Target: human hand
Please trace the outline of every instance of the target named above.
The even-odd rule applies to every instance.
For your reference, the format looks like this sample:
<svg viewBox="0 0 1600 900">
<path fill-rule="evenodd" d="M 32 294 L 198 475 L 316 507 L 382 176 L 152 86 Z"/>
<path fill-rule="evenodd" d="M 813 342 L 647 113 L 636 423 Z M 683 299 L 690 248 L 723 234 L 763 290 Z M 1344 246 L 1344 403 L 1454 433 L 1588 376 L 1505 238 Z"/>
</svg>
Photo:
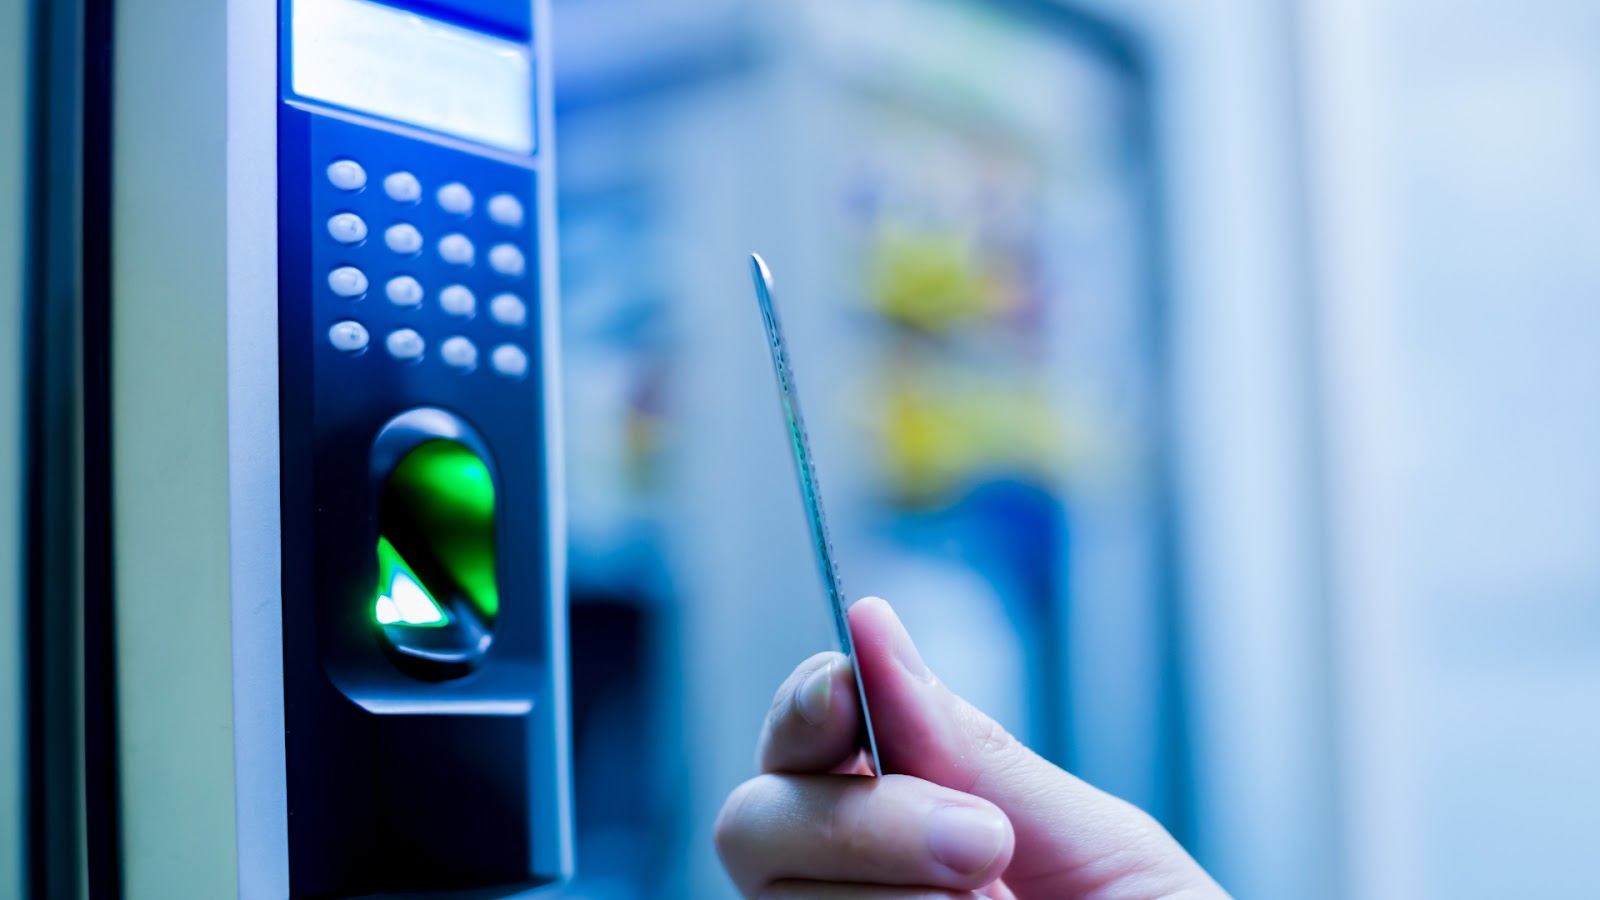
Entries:
<svg viewBox="0 0 1600 900">
<path fill-rule="evenodd" d="M 888 603 L 871 597 L 852 606 L 849 621 L 885 768 L 892 775 L 866 779 L 860 746 L 861 719 L 850 663 L 839 653 L 821 653 L 801 664 L 779 689 L 762 730 L 757 756 L 762 774 L 738 787 L 727 800 L 716 824 L 716 844 L 728 872 L 745 896 L 762 900 L 925 900 L 985 897 L 1006 900 L 1173 898 L 1215 900 L 1228 896 L 1151 816 L 1055 767 L 1021 744 L 987 716 L 948 690 L 928 669 Z"/>
</svg>

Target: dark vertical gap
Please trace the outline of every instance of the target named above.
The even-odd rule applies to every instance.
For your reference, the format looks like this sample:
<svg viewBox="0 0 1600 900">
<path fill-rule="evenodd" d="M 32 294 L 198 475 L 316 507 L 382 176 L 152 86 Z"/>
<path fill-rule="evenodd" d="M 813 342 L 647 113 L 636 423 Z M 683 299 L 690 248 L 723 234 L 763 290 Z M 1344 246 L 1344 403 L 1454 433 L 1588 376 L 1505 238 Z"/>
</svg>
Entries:
<svg viewBox="0 0 1600 900">
<path fill-rule="evenodd" d="M 26 386 L 24 424 L 24 569 L 22 601 L 28 678 L 26 693 L 27 891 L 31 897 L 50 900 L 80 896 L 79 723 L 78 540 L 77 321 L 80 272 L 78 203 L 81 169 L 81 6 L 74 0 L 36 0 L 32 5 L 30 127 L 28 169 L 23 369 Z"/>
<path fill-rule="evenodd" d="M 113 0 L 86 0 L 84 33 L 83 184 L 82 384 L 83 388 L 83 570 L 84 586 L 83 651 L 87 878 L 90 898 L 116 898 L 121 895 L 119 798 L 113 590 L 111 404 L 111 182 L 113 133 L 111 83 Z"/>
<path fill-rule="evenodd" d="M 1289 125 L 1291 162 L 1289 195 L 1298 229 L 1296 268 L 1299 291 L 1297 333 L 1292 337 L 1304 363 L 1300 426 L 1307 438 L 1307 471 L 1314 484 L 1309 494 L 1311 593 L 1305 600 L 1315 608 L 1315 633 L 1306 636 L 1316 658 L 1311 661 L 1320 691 L 1316 699 L 1327 712 L 1316 738 L 1321 757 L 1302 761 L 1307 766 L 1319 769 L 1323 809 L 1307 811 L 1310 816 L 1321 815 L 1327 826 L 1320 838 L 1324 848 L 1317 870 L 1306 873 L 1310 883 L 1321 883 L 1326 897 L 1347 896 L 1342 863 L 1346 856 L 1341 803 L 1344 774 L 1339 766 L 1337 726 L 1344 701 L 1337 688 L 1334 637 L 1334 569 L 1330 559 L 1331 511 L 1330 484 L 1331 464 L 1328 458 L 1327 389 L 1323 356 L 1317 334 L 1320 295 L 1317 276 L 1311 178 L 1309 102 L 1303 3 L 1284 4 L 1281 40 L 1289 82 L 1281 109 Z"/>
<path fill-rule="evenodd" d="M 1157 458 L 1152 461 L 1155 555 L 1160 662 L 1161 724 L 1159 729 L 1160 791 L 1165 805 L 1159 818 L 1177 840 L 1191 851 L 1198 830 L 1193 759 L 1192 703 L 1188 683 L 1191 611 L 1182 550 L 1184 542 L 1175 440 L 1179 434 L 1173 368 L 1176 338 L 1172 322 L 1172 298 L 1168 274 L 1172 260 L 1166 214 L 1166 171 L 1157 97 L 1145 59 L 1136 62 L 1131 93 L 1130 147 L 1136 156 L 1142 177 L 1141 216 L 1146 239 L 1144 300 L 1152 323 L 1148 338 L 1154 400 L 1152 417 L 1158 431 Z"/>
</svg>

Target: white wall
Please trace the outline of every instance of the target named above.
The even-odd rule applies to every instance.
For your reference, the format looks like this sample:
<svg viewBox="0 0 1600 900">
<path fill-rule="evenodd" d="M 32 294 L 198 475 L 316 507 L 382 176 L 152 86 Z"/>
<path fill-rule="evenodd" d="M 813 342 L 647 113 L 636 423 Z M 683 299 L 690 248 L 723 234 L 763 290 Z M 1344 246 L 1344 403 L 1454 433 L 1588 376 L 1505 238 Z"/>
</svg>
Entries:
<svg viewBox="0 0 1600 900">
<path fill-rule="evenodd" d="M 118 123 L 140 123 L 119 129 L 112 166 L 112 299 L 113 538 L 118 551 L 114 578 L 123 890 L 129 898 L 220 898 L 237 893 L 230 594 L 226 323 L 230 230 L 227 218 L 227 5 L 201 0 L 131 0 L 118 5 L 111 114 Z"/>
<path fill-rule="evenodd" d="M 1600 679 L 1600 417 L 1592 412 L 1600 395 L 1600 258 L 1593 250 L 1600 227 L 1600 9 L 1581 1 L 1313 0 L 1297 5 L 1221 0 L 1196 8 L 1136 0 L 1108 0 L 1101 5 L 1142 25 L 1154 47 L 1170 176 L 1178 360 L 1188 538 L 1200 855 L 1239 896 L 1476 897 L 1580 895 L 1590 884 L 1595 828 L 1584 819 L 1600 798 L 1600 722 L 1592 713 Z"/>
<path fill-rule="evenodd" d="M 1134 26 L 1150 50 L 1166 183 L 1170 272 L 1172 378 L 1186 625 L 1186 687 L 1190 696 L 1195 852 L 1238 898 L 1330 898 L 1339 895 L 1335 786 L 1338 776 L 1331 738 L 1322 550 L 1315 370 L 1309 329 L 1313 306 L 1306 282 L 1303 197 L 1296 120 L 1299 88 L 1289 7 L 1270 0 L 1218 0 L 1200 5 L 1138 0 L 1103 0 L 1093 5 Z"/>
<path fill-rule="evenodd" d="M 1593 714 L 1600 687 L 1600 392 L 1600 258 L 1594 250 L 1600 225 L 1600 8 L 1578 1 L 1315 0 L 1308 3 L 1303 41 L 1312 54 L 1311 137 L 1330 412 L 1341 703 L 1350 895 L 1368 898 L 1575 896 L 1594 891 L 1592 809 L 1600 799 L 1600 719 Z"/>
</svg>

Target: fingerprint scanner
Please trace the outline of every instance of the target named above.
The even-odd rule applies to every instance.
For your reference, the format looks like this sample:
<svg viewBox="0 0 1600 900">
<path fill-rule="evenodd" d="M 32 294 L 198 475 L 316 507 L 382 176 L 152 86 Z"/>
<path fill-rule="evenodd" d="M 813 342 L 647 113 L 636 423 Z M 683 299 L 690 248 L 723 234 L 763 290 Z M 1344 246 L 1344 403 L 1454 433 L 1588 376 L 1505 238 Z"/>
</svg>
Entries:
<svg viewBox="0 0 1600 900">
<path fill-rule="evenodd" d="M 378 509 L 377 577 L 370 615 L 403 668 L 431 680 L 458 677 L 473 670 L 490 647 L 499 606 L 496 566 L 496 487 L 487 463 L 473 449 L 455 440 L 435 439 L 423 441 L 399 459 L 384 481 Z"/>
</svg>

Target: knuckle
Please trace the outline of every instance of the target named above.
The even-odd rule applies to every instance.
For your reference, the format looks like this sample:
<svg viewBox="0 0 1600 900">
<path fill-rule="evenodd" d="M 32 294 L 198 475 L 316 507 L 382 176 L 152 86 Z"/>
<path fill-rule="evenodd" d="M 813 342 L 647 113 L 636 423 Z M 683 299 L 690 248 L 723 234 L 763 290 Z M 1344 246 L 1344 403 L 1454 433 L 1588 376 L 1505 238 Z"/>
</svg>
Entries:
<svg viewBox="0 0 1600 900">
<path fill-rule="evenodd" d="M 875 829 L 871 827 L 870 810 L 872 799 L 872 784 L 849 785 L 840 793 L 829 812 L 822 837 L 824 844 L 847 859 L 864 860 L 874 858 L 878 840 Z"/>
<path fill-rule="evenodd" d="M 818 669 L 831 665 L 834 654 L 824 652 L 816 654 L 801 663 L 777 688 L 765 715 L 762 729 L 764 737 L 768 739 L 791 728 L 794 721 L 801 718 L 798 703 L 800 690 L 809 676 Z"/>
<path fill-rule="evenodd" d="M 1004 757 L 1016 743 L 1016 739 L 996 721 L 983 715 L 973 726 L 975 741 L 979 753 L 986 758 Z"/>
<path fill-rule="evenodd" d="M 742 783 L 731 792 L 724 802 L 713 827 L 714 843 L 720 855 L 726 862 L 731 857 L 736 857 L 748 838 L 749 818 L 748 809 L 755 801 L 755 797 L 762 789 L 762 782 L 768 776 L 761 776 Z"/>
<path fill-rule="evenodd" d="M 961 729 L 965 738 L 965 745 L 972 748 L 973 763 L 970 768 L 970 778 L 966 783 L 952 786 L 966 793 L 983 793 L 983 784 L 998 778 L 1007 778 L 1020 767 L 1025 767 L 1032 753 L 998 722 L 972 707 L 963 705 L 960 720 Z"/>
</svg>

